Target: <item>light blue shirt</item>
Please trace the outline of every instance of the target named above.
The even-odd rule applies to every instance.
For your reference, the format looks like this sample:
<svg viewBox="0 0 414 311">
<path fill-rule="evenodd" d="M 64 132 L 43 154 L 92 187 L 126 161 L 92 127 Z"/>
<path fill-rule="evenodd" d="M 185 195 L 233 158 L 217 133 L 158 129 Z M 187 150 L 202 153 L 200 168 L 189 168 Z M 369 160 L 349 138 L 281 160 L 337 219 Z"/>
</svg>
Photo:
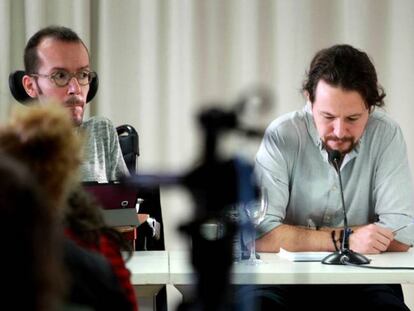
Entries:
<svg viewBox="0 0 414 311">
<path fill-rule="evenodd" d="M 306 105 L 303 110 L 294 112 L 281 116 L 271 123 L 267 130 L 256 157 L 255 169 L 259 180 L 267 190 L 269 197 L 269 208 L 265 219 L 258 229 L 258 236 L 263 235 L 281 224 L 287 224 L 312 227 L 343 227 L 343 213 L 338 176 L 334 168 L 328 161 L 328 156 L 316 129 L 310 107 Z M 341 166 L 341 171 L 348 225 L 353 226 L 374 223 L 388 228 L 395 229 L 414 221 L 414 190 L 407 157 L 406 146 L 400 127 L 383 112 L 375 111 L 370 114 L 368 122 L 362 137 L 353 150 L 345 156 Z M 414 225 L 398 232 L 395 237 L 400 242 L 410 245 L 414 244 Z"/>
</svg>

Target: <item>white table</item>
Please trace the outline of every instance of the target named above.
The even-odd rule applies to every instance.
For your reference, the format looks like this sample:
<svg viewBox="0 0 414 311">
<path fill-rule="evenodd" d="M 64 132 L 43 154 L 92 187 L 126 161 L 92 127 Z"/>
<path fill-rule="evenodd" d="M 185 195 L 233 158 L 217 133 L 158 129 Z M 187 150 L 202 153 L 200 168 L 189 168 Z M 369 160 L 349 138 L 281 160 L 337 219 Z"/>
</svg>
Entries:
<svg viewBox="0 0 414 311">
<path fill-rule="evenodd" d="M 388 283 L 414 284 L 414 270 L 378 270 L 347 266 L 325 265 L 318 262 L 292 262 L 273 253 L 260 253 L 261 257 L 266 263 L 258 266 L 249 266 L 242 264 L 234 264 L 230 278 L 233 284 L 336 284 L 359 283 L 363 284 Z M 189 261 L 189 253 L 182 251 L 145 251 L 134 253 L 133 258 L 127 262 L 127 266 L 131 271 L 131 277 L 132 283 L 138 295 L 140 306 L 148 299 L 152 299 L 163 285 L 172 284 L 185 296 L 194 289 L 196 282 L 196 274 Z M 403 266 L 414 267 L 414 249 L 404 253 L 385 253 L 378 255 L 372 255 L 366 256 L 372 259 L 370 266 L 386 266 L 390 267 Z M 214 273 L 213 266 L 210 273 Z"/>
<path fill-rule="evenodd" d="M 236 284 L 334 284 L 358 283 L 362 284 L 377 283 L 391 283 L 414 284 L 414 270 L 380 270 L 368 269 L 357 267 L 330 265 L 325 265 L 318 262 L 293 262 L 286 259 L 282 258 L 277 254 L 271 253 L 260 253 L 261 257 L 265 263 L 258 266 L 250 266 L 242 264 L 234 264 L 231 276 L 231 283 Z M 188 252 L 169 252 L 170 260 L 170 282 L 185 296 L 195 283 L 195 273 L 188 259 Z M 386 267 L 407 266 L 414 267 L 414 252 L 411 248 L 410 251 L 405 253 L 385 253 L 378 255 L 372 255 L 366 256 L 372 259 L 370 266 L 388 266 Z M 212 268 L 212 273 L 214 273 L 214 268 Z"/>
<path fill-rule="evenodd" d="M 168 284 L 169 280 L 169 257 L 167 251 L 138 251 L 134 252 L 132 257 L 126 264 L 127 268 L 131 271 L 131 281 L 134 286 L 146 285 L 163 284 Z"/>
<path fill-rule="evenodd" d="M 138 300 L 140 309 L 153 309 L 155 300 L 155 296 L 163 286 L 169 283 L 169 257 L 167 251 L 139 251 L 134 253 L 131 259 L 126 264 L 127 268 L 131 271 L 131 282 L 134 287 Z"/>
</svg>

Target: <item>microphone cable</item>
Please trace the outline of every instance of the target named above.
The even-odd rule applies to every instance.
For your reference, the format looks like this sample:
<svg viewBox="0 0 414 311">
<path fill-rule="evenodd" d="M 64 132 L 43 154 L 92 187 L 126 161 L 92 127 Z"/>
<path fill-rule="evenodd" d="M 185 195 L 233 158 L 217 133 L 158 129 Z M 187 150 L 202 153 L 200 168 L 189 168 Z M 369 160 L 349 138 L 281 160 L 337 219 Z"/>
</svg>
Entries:
<svg viewBox="0 0 414 311">
<path fill-rule="evenodd" d="M 361 265 L 351 263 L 347 261 L 347 258 L 342 258 L 341 261 L 344 265 L 356 267 L 371 269 L 388 270 L 414 270 L 414 267 L 387 267 L 383 266 Z"/>
</svg>

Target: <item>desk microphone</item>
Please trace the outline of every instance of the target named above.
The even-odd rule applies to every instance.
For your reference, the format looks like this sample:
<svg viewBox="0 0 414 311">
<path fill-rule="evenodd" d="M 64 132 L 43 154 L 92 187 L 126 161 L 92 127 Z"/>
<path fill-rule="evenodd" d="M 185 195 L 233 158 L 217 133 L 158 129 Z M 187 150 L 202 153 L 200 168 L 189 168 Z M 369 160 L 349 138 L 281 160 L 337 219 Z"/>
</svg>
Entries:
<svg viewBox="0 0 414 311">
<path fill-rule="evenodd" d="M 349 247 L 349 237 L 351 233 L 351 229 L 348 226 L 346 211 L 344 199 L 343 189 L 341 176 L 340 169 L 341 153 L 337 150 L 328 151 L 328 157 L 329 161 L 334 167 L 337 173 L 339 181 L 342 205 L 344 216 L 344 226 L 341 244 L 339 251 L 337 251 L 329 255 L 322 260 L 322 264 L 344 265 L 348 263 L 356 265 L 367 264 L 371 261 L 363 255 L 352 251 Z"/>
</svg>

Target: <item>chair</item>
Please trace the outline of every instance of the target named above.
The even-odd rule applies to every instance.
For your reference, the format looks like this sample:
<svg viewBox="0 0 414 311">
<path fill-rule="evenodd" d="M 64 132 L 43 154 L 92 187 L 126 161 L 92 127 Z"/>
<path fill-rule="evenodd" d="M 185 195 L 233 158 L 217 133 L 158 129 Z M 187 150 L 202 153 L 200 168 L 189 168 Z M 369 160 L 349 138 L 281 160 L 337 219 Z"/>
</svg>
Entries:
<svg viewBox="0 0 414 311">
<path fill-rule="evenodd" d="M 135 243 L 135 250 L 165 250 L 164 234 L 164 230 L 161 207 L 160 194 L 160 190 L 159 186 L 151 189 L 139 188 L 139 198 L 142 199 L 139 210 L 140 214 L 148 214 L 160 224 L 159 238 L 155 238 L 153 235 L 154 230 L 147 221 L 143 222 L 138 228 Z M 140 154 L 139 149 L 139 136 L 136 130 L 131 125 L 126 124 L 116 127 L 122 153 L 130 174 L 136 174 L 138 165 L 137 161 Z M 166 286 L 163 286 L 154 299 L 154 310 L 161 311 L 167 310 Z"/>
<path fill-rule="evenodd" d="M 131 125 L 125 124 L 126 125 L 121 125 L 116 128 L 119 140 L 120 145 L 124 159 L 130 173 L 131 174 L 135 174 L 137 171 L 137 159 L 139 156 L 139 137 L 137 131 Z"/>
<path fill-rule="evenodd" d="M 151 189 L 139 189 L 139 198 L 142 199 L 139 210 L 140 214 L 148 214 L 158 222 L 161 224 L 159 238 L 153 237 L 153 229 L 148 222 L 142 223 L 139 227 L 139 233 L 137 237 L 135 250 L 165 250 L 164 238 L 160 197 L 159 185 L 158 187 Z M 134 127 L 128 124 L 118 126 L 116 129 L 118 134 L 119 141 L 123 156 L 129 171 L 132 175 L 137 173 L 137 161 L 140 154 L 139 151 L 139 136 Z"/>
</svg>

